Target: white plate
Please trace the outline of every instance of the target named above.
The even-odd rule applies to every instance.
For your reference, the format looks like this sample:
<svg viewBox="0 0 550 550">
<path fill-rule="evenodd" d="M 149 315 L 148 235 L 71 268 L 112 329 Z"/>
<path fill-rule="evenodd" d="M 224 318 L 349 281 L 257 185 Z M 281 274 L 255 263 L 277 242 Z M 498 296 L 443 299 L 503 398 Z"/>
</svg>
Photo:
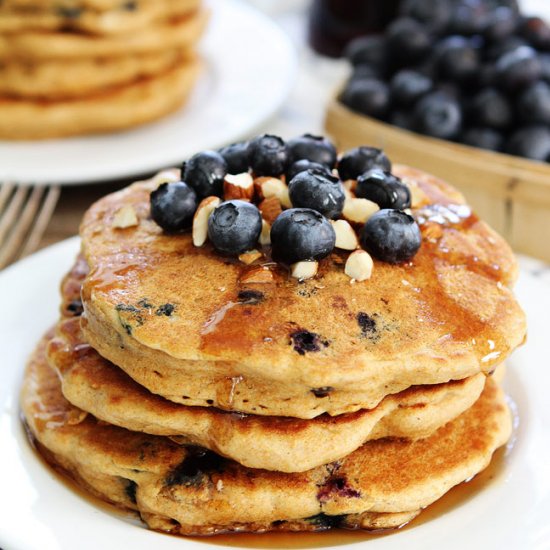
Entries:
<svg viewBox="0 0 550 550">
<path fill-rule="evenodd" d="M 120 133 L 35 142 L 14 142 L 0 141 L 0 181 L 16 181 L 28 183 L 59 183 L 64 184 L 87 183 L 142 174 L 176 164 L 200 150 L 216 148 L 248 136 L 275 113 L 288 96 L 294 81 L 296 66 L 296 55 L 289 39 L 280 28 L 259 12 L 237 0 L 210 0 L 212 18 L 200 49 L 205 62 L 205 70 L 192 94 L 189 102 L 178 112 L 160 121 Z"/>
<path fill-rule="evenodd" d="M 71 239 L 43 251 L 0 273 L 0 348 L 3 358 L 0 374 L 0 546 L 6 550 L 86 550 L 130 548 L 134 550 L 156 549 L 163 550 L 220 547 L 211 543 L 164 536 L 95 506 L 61 483 L 39 460 L 27 443 L 19 418 L 18 392 L 26 358 L 41 335 L 56 320 L 58 309 L 58 288 L 61 277 L 69 268 L 78 248 L 78 239 Z M 517 352 L 509 362 L 507 389 L 518 406 L 520 423 L 515 444 L 505 469 L 493 483 L 464 503 L 437 518 L 401 532 L 350 545 L 376 550 L 429 549 L 540 550 L 550 548 L 550 399 L 550 372 L 548 368 L 550 313 L 550 288 L 524 269 L 516 292 L 528 315 L 529 327 L 529 343 Z"/>
</svg>

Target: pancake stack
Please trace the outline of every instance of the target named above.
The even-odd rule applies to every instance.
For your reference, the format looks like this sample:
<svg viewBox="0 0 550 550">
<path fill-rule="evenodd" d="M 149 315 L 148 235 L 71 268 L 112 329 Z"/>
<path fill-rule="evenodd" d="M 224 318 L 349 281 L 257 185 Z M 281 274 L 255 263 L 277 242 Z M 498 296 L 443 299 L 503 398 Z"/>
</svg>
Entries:
<svg viewBox="0 0 550 550">
<path fill-rule="evenodd" d="M 223 532 L 316 531 L 335 527 L 372 530 L 400 527 L 454 486 L 481 472 L 511 435 L 511 416 L 493 372 L 525 337 L 525 318 L 510 289 L 518 275 L 514 256 L 504 241 L 472 213 L 459 193 L 444 182 L 411 168 L 396 165 L 392 171 L 409 188 L 412 199 L 411 213 L 421 229 L 422 245 L 412 260 L 395 264 L 374 259 L 371 278 L 360 282 L 349 277 L 343 269 L 349 252 L 336 249 L 320 262 L 316 277 L 297 279 L 271 257 L 270 244 L 259 245 L 253 259 L 222 256 L 209 241 L 199 247 L 190 232 L 167 234 L 151 217 L 150 194 L 162 184 L 181 180 L 180 170 L 170 170 L 101 199 L 88 210 L 81 225 L 82 251 L 61 285 L 61 318 L 54 330 L 45 335 L 30 359 L 23 386 L 21 408 L 39 452 L 90 492 L 125 509 L 135 510 L 152 529 L 185 535 L 203 535 Z M 347 201 L 353 199 L 354 182 L 348 181 Z M 256 194 L 266 178 L 256 178 Z"/>
<path fill-rule="evenodd" d="M 207 15 L 199 0 L 141 0 L 137 1 L 103 0 L 6 0 L 0 4 L 0 139 L 29 140 L 120 130 L 157 119 L 178 108 L 188 95 L 199 72 L 199 62 L 194 49 L 206 23 Z"/>
</svg>

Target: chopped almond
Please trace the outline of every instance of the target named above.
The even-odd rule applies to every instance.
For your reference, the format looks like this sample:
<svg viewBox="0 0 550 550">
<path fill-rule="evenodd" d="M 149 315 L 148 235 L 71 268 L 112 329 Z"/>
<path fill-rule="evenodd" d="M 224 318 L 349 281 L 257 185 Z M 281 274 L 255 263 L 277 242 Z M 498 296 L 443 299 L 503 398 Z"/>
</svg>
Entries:
<svg viewBox="0 0 550 550">
<path fill-rule="evenodd" d="M 198 247 L 203 246 L 207 240 L 208 232 L 208 220 L 211 214 L 221 202 L 220 198 L 215 196 L 209 196 L 202 200 L 198 207 L 193 219 L 192 232 L 193 244 Z"/>
<path fill-rule="evenodd" d="M 249 173 L 245 172 L 237 175 L 227 174 L 224 179 L 224 199 L 227 200 L 237 199 L 242 200 L 251 200 L 254 194 L 254 182 L 252 177 Z"/>
</svg>

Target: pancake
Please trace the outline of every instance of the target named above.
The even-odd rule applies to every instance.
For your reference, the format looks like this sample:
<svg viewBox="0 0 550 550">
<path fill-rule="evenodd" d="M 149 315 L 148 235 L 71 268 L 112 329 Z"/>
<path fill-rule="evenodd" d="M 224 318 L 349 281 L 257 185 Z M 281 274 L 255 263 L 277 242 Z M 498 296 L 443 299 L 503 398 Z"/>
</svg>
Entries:
<svg viewBox="0 0 550 550">
<path fill-rule="evenodd" d="M 169 49 L 169 50 L 137 55 L 130 55 L 114 57 L 66 60 L 47 60 L 36 63 L 17 60 L 3 63 L 0 67 L 0 95 L 28 98 L 59 99 L 77 98 L 103 92 L 107 89 L 159 74 L 168 70 L 176 64 L 184 64 L 195 55 L 187 49 Z"/>
<path fill-rule="evenodd" d="M 51 59 L 66 59 L 108 57 L 124 55 L 136 55 L 176 48 L 187 48 L 196 43 L 203 31 L 208 18 L 206 10 L 200 9 L 190 15 L 167 22 L 148 26 L 137 33 L 131 32 L 108 36 L 99 36 L 62 32 L 34 31 L 0 34 L 0 60 L 12 60 L 17 59 L 31 61 Z"/>
<path fill-rule="evenodd" d="M 156 0 L 156 2 L 122 2 L 117 5 L 106 10 L 95 10 L 85 6 L 61 6 L 57 3 L 50 5 L 17 7 L 4 4 L 0 5 L 0 32 L 16 33 L 32 30 L 47 31 L 79 31 L 97 34 L 114 34 L 140 31 L 149 25 L 177 17 L 181 17 L 198 8 L 201 0 Z"/>
<path fill-rule="evenodd" d="M 112 89 L 107 92 L 73 100 L 45 101 L 0 98 L 0 138 L 16 140 L 39 139 L 121 130 L 157 119 L 179 108 L 185 100 L 190 92 L 199 72 L 199 62 L 195 59 L 182 64 L 177 64 L 161 74 Z"/>
<path fill-rule="evenodd" d="M 249 469 L 200 448 L 177 445 L 166 438 L 128 431 L 99 421 L 69 404 L 62 396 L 59 379 L 45 359 L 45 338 L 34 353 L 26 371 L 21 398 L 23 413 L 31 433 L 47 452 L 48 458 L 68 471 L 86 487 L 107 499 L 137 510 L 151 528 L 182 534 L 207 534 L 234 530 L 267 531 L 274 529 L 301 529 L 308 523 L 310 529 L 321 529 L 340 524 L 351 527 L 395 526 L 408 520 L 455 485 L 471 477 L 487 466 L 494 451 L 508 439 L 511 431 L 511 418 L 500 388 L 489 378 L 481 396 L 471 408 L 428 438 L 416 441 L 386 439 L 367 443 L 342 460 L 302 473 L 289 474 Z"/>
<path fill-rule="evenodd" d="M 397 393 L 413 385 L 437 384 L 492 371 L 525 338 L 525 318 L 510 289 L 517 275 L 517 264 L 507 243 L 471 212 L 461 195 L 444 182 L 408 167 L 396 167 L 394 172 L 425 197 L 411 211 L 421 225 L 423 244 L 414 259 L 401 266 L 375 261 L 371 280 L 353 286 L 343 269 L 344 258 L 337 251 L 320 263 L 318 277 L 299 283 L 280 266 L 271 264 L 268 253 L 251 267 L 216 254 L 209 244 L 195 248 L 189 234 L 167 235 L 150 219 L 149 193 L 158 186 L 159 179 L 138 183 L 98 201 L 85 215 L 81 228 L 83 254 L 92 271 L 84 282 L 82 294 L 85 312 L 82 323 L 85 338 L 98 352 L 152 392 L 181 404 L 207 406 L 253 414 L 310 418 L 326 413 L 333 415 L 373 408 L 387 395 Z M 137 226 L 121 230 L 113 226 L 113 216 L 123 205 L 131 205 L 140 221 Z M 247 283 L 245 278 L 263 262 L 273 273 L 272 283 Z"/>
<path fill-rule="evenodd" d="M 79 7 L 95 10 L 109 10 L 119 8 L 122 4 L 126 4 L 126 0 L 3 0 L 2 4 L 11 9 L 47 9 L 57 6 L 64 9 Z M 144 5 L 158 1 L 156 0 L 139 0 L 140 5 Z"/>
<path fill-rule="evenodd" d="M 191 407 L 174 403 L 152 394 L 137 384 L 122 371 L 101 357 L 82 339 L 78 316 L 60 321 L 56 331 L 57 336 L 48 343 L 48 361 L 60 376 L 64 397 L 72 404 L 106 422 L 132 430 L 157 435 L 170 436 L 177 441 L 205 447 L 248 467 L 285 472 L 301 472 L 340 459 L 355 450 L 367 441 L 387 437 L 400 437 L 414 439 L 426 437 L 470 407 L 479 398 L 485 382 L 485 376 L 481 373 L 465 380 L 430 386 L 415 386 L 398 394 L 387 397 L 374 409 L 333 417 L 322 415 L 312 420 L 235 414 L 208 407 Z"/>
</svg>

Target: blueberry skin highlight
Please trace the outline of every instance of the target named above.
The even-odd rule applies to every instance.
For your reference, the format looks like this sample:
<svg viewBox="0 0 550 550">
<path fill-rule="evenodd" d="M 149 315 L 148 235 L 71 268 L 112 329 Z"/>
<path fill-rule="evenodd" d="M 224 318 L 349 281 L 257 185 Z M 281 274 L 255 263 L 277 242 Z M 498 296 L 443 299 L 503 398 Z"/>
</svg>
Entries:
<svg viewBox="0 0 550 550">
<path fill-rule="evenodd" d="M 261 232 L 262 224 L 261 214 L 257 207 L 248 202 L 239 200 L 230 200 L 222 203 L 213 211 L 208 220 L 208 237 L 215 249 L 219 252 L 230 255 L 238 255 L 255 247 Z"/>
<path fill-rule="evenodd" d="M 196 154 L 189 159 L 184 165 L 182 171 L 182 179 L 191 187 L 195 190 L 199 199 L 214 195 L 221 196 L 223 192 L 223 184 L 224 178 L 227 172 L 227 165 L 223 157 L 217 151 L 205 151 Z"/>
<path fill-rule="evenodd" d="M 388 172 L 377 169 L 373 169 L 359 176 L 357 181 L 356 196 L 360 198 L 365 198 L 374 202 L 382 209 L 397 209 L 402 210 L 411 206 L 411 196 L 408 187 L 402 183 L 400 179 Z"/>
<path fill-rule="evenodd" d="M 280 137 L 268 134 L 264 134 L 253 139 L 248 146 L 248 162 L 256 176 L 279 176 L 285 172 L 288 161 L 288 149 L 286 144 Z"/>
<path fill-rule="evenodd" d="M 272 255 L 275 260 L 289 265 L 303 260 L 319 260 L 329 255 L 335 247 L 336 236 L 333 228 L 329 221 L 321 214 L 314 210 L 306 208 L 291 208 L 279 215 L 273 224 L 271 230 Z"/>
<path fill-rule="evenodd" d="M 417 253 L 421 244 L 421 235 L 419 227 L 413 218 L 407 214 L 398 210 L 386 209 L 377 212 L 367 221 L 362 231 L 360 239 L 364 249 L 377 259 L 389 263 L 396 264 L 408 261 Z"/>
<path fill-rule="evenodd" d="M 307 160 L 327 166 L 330 169 L 334 168 L 337 158 L 337 151 L 333 143 L 321 136 L 316 136 L 309 134 L 304 135 L 287 141 L 288 155 L 288 164 L 290 165 L 300 160 Z"/>
<path fill-rule="evenodd" d="M 335 218 L 342 212 L 345 199 L 345 195 L 343 186 L 339 179 L 329 175 L 319 174 L 317 171 L 309 169 L 298 174 L 291 180 L 288 187 L 290 199 L 294 207 L 299 207 L 310 208 L 319 212 L 328 218 Z"/>
<path fill-rule="evenodd" d="M 379 168 L 387 171 L 391 171 L 391 162 L 382 150 L 372 147 L 361 146 L 347 151 L 341 158 L 338 164 L 338 170 L 340 178 L 343 182 L 349 179 L 357 179 L 358 176 L 367 171 L 374 168 Z"/>
<path fill-rule="evenodd" d="M 150 194 L 151 218 L 164 230 L 171 233 L 179 232 L 189 228 L 192 224 L 194 214 L 198 206 L 198 198 L 195 192 L 190 186 L 183 182 L 173 182 L 162 184 Z"/>
</svg>

